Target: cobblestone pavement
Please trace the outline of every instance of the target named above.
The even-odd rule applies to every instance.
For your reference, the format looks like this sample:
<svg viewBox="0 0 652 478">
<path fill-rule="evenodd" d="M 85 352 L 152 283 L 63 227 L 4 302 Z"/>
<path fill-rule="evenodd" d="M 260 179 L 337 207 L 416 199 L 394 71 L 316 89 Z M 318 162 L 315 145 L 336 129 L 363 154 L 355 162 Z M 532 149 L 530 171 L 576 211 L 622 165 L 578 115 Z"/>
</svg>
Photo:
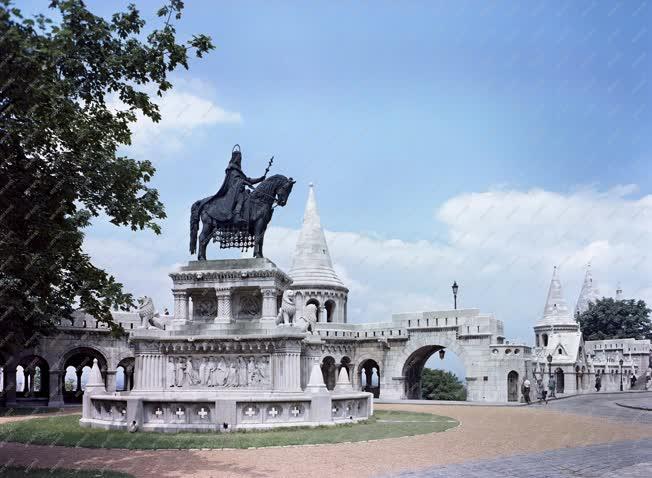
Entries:
<svg viewBox="0 0 652 478">
<path fill-rule="evenodd" d="M 392 475 L 396 478 L 436 478 L 440 477 L 453 478 L 471 477 L 494 478 L 514 477 L 561 478 L 652 478 L 652 438 L 633 441 L 624 441 L 608 444 L 552 451 L 548 452 L 466 463 L 441 467 L 432 467 L 413 472 L 406 472 Z"/>
<path fill-rule="evenodd" d="M 628 405 L 644 407 L 652 407 L 652 391 L 648 392 L 643 392 L 619 394 L 618 393 L 600 394 L 595 394 L 571 397 L 559 400 L 549 401 L 548 405 L 540 403 L 533 406 L 536 408 L 546 408 L 553 410 L 567 413 L 612 419 L 627 423 L 638 424 L 644 423 L 652 424 L 652 412 L 644 410 L 639 410 L 631 409 L 619 406 L 616 402 L 623 403 Z"/>
<path fill-rule="evenodd" d="M 562 404 L 576 399 L 566 399 L 547 406 L 513 407 L 446 406 L 407 404 L 378 405 L 377 409 L 391 409 L 432 413 L 457 419 L 461 424 L 456 428 L 440 433 L 376 441 L 300 447 L 233 450 L 186 450 L 134 451 L 114 449 L 77 449 L 9 443 L 0 444 L 0 464 L 30 465 L 42 468 L 58 467 L 71 468 L 101 468 L 130 473 L 140 478 L 215 477 L 246 477 L 291 476 L 295 478 L 335 475 L 341 478 L 353 477 L 360 478 L 428 469 L 432 467 L 533 454 L 555 450 L 631 440 L 652 439 L 652 427 L 645 423 L 634 423 L 632 415 L 619 422 L 598 415 L 588 416 L 556 410 L 558 406 L 582 408 L 581 403 Z M 592 408 L 596 413 L 607 406 L 596 402 Z M 619 407 L 627 413 L 636 411 Z"/>
</svg>

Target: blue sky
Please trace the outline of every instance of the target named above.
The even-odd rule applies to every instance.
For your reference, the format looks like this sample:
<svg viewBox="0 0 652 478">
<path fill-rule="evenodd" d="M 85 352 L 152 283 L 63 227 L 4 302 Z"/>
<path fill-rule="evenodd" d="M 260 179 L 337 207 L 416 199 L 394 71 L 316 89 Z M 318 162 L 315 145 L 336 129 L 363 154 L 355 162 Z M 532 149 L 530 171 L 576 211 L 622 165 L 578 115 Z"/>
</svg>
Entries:
<svg viewBox="0 0 652 478">
<path fill-rule="evenodd" d="M 268 240 L 268 257 L 288 267 L 310 180 L 315 182 L 322 221 L 328 230 L 332 256 L 351 289 L 349 318 L 353 321 L 382 320 L 392 312 L 449 306 L 451 281 L 459 281 L 462 306 L 479 307 L 505 321 L 507 334 L 531 341 L 531 325 L 541 313 L 553 265 L 559 265 L 568 301 L 574 306 L 586 263 L 592 261 L 596 281 L 607 296 L 620 280 L 627 295 L 652 298 L 650 245 L 652 239 L 651 152 L 652 100 L 650 40 L 651 6 L 642 2 L 314 2 L 190 1 L 178 30 L 182 38 L 198 32 L 211 35 L 218 49 L 175 76 L 177 97 L 166 98 L 169 122 L 155 127 L 142 123 L 131 153 L 135 158 L 153 160 L 158 170 L 155 181 L 169 212 L 162 239 L 154 241 L 150 233 L 132 234 L 100 222 L 88 234 L 88 251 L 136 293 L 153 295 L 160 306 L 171 303 L 167 273 L 173 265 L 187 261 L 187 216 L 191 201 L 214 192 L 221 182 L 233 143 L 242 144 L 245 172 L 261 175 L 269 156 L 275 155 L 274 171 L 294 177 L 298 181 L 288 206 L 276 212 Z M 97 13 L 111 14 L 122 2 L 88 2 Z M 143 13 L 155 12 L 160 1 L 136 2 Z M 25 2 L 25 11 L 43 10 L 48 2 Z M 224 257 L 214 247 L 208 257 Z"/>
</svg>

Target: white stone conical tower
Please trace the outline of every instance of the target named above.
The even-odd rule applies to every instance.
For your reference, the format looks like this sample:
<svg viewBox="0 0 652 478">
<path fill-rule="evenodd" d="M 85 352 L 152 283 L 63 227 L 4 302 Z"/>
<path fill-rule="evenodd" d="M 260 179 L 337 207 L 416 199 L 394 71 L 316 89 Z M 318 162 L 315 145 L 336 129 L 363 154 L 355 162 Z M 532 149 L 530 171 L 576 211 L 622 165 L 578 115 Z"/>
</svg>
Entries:
<svg viewBox="0 0 652 478">
<path fill-rule="evenodd" d="M 583 284 L 574 312 L 575 317 L 587 310 L 590 302 L 595 302 L 599 297 L 599 291 L 595 288 L 593 280 L 590 263 L 587 267 Z"/>
<path fill-rule="evenodd" d="M 562 286 L 557 273 L 557 269 L 555 266 L 553 273 L 544 310 L 543 317 L 537 323 L 535 327 L 546 326 L 550 326 L 556 329 L 560 326 L 571 325 L 578 326 L 571 313 L 563 294 Z"/>
<path fill-rule="evenodd" d="M 321 322 L 346 322 L 346 306 L 348 289 L 344 285 L 334 270 L 317 208 L 313 184 L 311 182 L 304 214 L 303 223 L 294 254 L 292 266 L 288 274 L 293 280 L 292 289 L 296 291 L 295 300 L 298 315 L 309 319 L 308 315 L 315 314 L 313 318 Z M 311 303 L 316 307 L 305 307 Z"/>
</svg>

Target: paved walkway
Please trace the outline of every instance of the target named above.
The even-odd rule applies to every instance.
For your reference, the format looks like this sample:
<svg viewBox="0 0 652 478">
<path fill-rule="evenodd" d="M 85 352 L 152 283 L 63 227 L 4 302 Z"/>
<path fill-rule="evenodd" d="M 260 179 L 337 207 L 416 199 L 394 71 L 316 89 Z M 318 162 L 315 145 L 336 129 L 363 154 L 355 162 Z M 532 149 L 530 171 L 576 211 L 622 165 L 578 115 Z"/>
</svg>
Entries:
<svg viewBox="0 0 652 478">
<path fill-rule="evenodd" d="M 472 477 L 493 478 L 516 477 L 557 478 L 648 478 L 652 476 L 652 438 L 632 441 L 624 441 L 602 445 L 597 445 L 489 460 L 472 462 L 442 467 L 430 467 L 416 472 L 396 473 L 395 478 L 459 478 Z"/>
<path fill-rule="evenodd" d="M 378 405 L 377 409 L 392 409 L 434 413 L 455 418 L 462 423 L 459 427 L 442 433 L 368 442 L 286 448 L 270 448 L 251 450 L 210 450 L 134 451 L 111 449 L 76 449 L 7 443 L 0 446 L 0 464 L 29 465 L 40 467 L 103 468 L 130 473 L 138 477 L 174 478 L 179 477 L 259 477 L 276 476 L 311 477 L 337 473 L 338 478 L 354 477 L 359 478 L 428 469 L 438 466 L 545 452 L 555 450 L 631 440 L 652 439 L 652 427 L 645 423 L 640 423 L 631 415 L 616 414 L 610 418 L 597 415 L 586 416 L 556 408 L 579 397 L 557 402 L 548 406 L 512 407 L 482 407 L 403 404 Z M 612 408 L 597 402 L 591 408 L 596 411 Z M 640 413 L 634 410 L 614 406 L 626 413 Z M 566 406 L 581 410 L 581 402 Z M 613 401 L 605 396 L 602 400 Z"/>
<path fill-rule="evenodd" d="M 548 408 L 556 411 L 581 415 L 597 417 L 604 417 L 622 422 L 634 424 L 652 424 L 652 412 L 621 407 L 617 403 L 627 404 L 652 407 L 652 392 L 640 392 L 638 393 L 624 393 L 592 394 L 584 396 L 576 396 L 556 401 L 549 401 L 548 405 L 540 404 L 533 405 L 538 408 Z"/>
</svg>

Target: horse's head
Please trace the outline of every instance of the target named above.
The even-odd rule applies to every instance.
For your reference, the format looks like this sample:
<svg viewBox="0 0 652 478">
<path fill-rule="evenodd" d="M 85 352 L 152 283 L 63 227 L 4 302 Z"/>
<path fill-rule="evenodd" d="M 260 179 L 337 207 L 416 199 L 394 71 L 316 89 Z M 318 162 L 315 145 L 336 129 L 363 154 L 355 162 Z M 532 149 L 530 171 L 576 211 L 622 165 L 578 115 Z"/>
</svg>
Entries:
<svg viewBox="0 0 652 478">
<path fill-rule="evenodd" d="M 252 196 L 256 199 L 271 206 L 274 201 L 281 206 L 285 206 L 290 193 L 295 182 L 292 178 L 288 178 L 282 175 L 275 175 L 266 179 L 252 192 Z"/>
<path fill-rule="evenodd" d="M 291 178 L 285 178 L 284 176 L 285 181 L 281 182 L 275 191 L 276 199 L 278 205 L 283 206 L 287 205 L 287 200 L 289 196 L 296 181 Z"/>
</svg>

